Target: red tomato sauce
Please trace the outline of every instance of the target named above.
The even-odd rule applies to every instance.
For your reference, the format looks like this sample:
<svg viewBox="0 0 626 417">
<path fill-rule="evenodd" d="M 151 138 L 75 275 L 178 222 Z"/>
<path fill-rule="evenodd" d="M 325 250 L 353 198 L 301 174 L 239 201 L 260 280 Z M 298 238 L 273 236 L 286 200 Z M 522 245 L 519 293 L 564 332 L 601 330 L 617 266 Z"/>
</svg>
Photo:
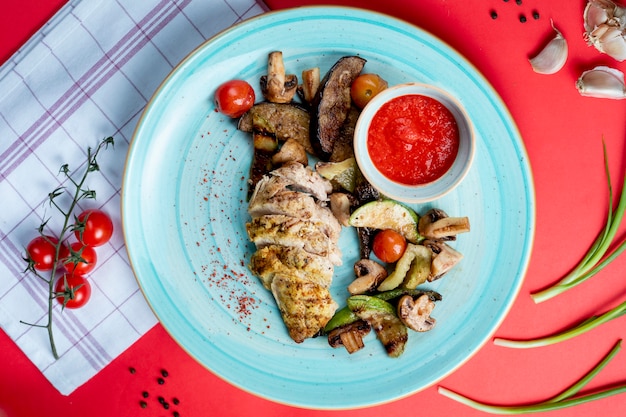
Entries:
<svg viewBox="0 0 626 417">
<path fill-rule="evenodd" d="M 400 96 L 383 105 L 374 116 L 368 131 L 367 149 L 374 164 L 382 174 L 394 181 L 407 185 L 422 185 L 438 179 L 451 167 L 458 152 L 459 142 L 459 130 L 453 115 L 441 102 L 426 96 L 415 94 Z"/>
</svg>

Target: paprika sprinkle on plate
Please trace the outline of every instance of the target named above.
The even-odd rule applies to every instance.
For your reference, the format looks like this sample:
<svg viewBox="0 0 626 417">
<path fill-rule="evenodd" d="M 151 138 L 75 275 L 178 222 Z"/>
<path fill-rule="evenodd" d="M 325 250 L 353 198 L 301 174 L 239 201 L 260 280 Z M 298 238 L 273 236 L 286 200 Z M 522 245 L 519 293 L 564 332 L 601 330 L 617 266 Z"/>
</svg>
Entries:
<svg viewBox="0 0 626 417">
<path fill-rule="evenodd" d="M 391 180 L 408 185 L 422 185 L 436 180 L 446 173 L 455 160 L 459 146 L 459 130 L 453 114 L 442 103 L 431 97 L 415 94 L 397 96 L 383 105 L 375 114 L 369 126 L 367 148 L 373 163 L 380 172 Z"/>
</svg>

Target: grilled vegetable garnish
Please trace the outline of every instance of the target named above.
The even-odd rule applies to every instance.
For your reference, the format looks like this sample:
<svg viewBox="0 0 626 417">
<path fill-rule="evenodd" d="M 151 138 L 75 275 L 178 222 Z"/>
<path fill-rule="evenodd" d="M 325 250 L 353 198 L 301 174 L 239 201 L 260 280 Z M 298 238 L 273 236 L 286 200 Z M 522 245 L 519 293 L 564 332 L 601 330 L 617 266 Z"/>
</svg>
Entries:
<svg viewBox="0 0 626 417">
<path fill-rule="evenodd" d="M 318 157 L 323 160 L 328 160 L 333 151 L 334 145 L 338 138 L 351 106 L 350 88 L 353 80 L 359 75 L 366 62 L 363 58 L 356 56 L 347 56 L 339 59 L 324 77 L 312 104 L 311 133 L 311 142 Z"/>
<path fill-rule="evenodd" d="M 240 119 L 238 125 L 238 129 L 245 132 L 252 132 L 261 128 L 274 134 L 279 141 L 283 142 L 289 139 L 293 139 L 302 144 L 308 153 L 313 154 L 314 151 L 310 143 L 309 134 L 310 115 L 307 110 L 293 103 L 285 104 L 262 102 L 256 104 L 246 113 Z"/>
<path fill-rule="evenodd" d="M 290 103 L 296 92 L 298 85 L 298 80 L 296 75 L 292 74 L 286 74 L 283 59 L 282 51 L 273 51 L 268 56 L 268 74 L 261 77 L 260 82 L 262 93 L 266 100 L 275 103 Z"/>
</svg>

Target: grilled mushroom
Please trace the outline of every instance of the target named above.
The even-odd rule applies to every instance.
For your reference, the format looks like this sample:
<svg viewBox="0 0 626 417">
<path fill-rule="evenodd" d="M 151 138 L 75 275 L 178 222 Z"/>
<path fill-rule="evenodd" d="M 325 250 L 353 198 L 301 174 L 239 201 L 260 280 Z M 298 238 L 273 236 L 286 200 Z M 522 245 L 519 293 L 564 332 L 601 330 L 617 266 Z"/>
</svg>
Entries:
<svg viewBox="0 0 626 417">
<path fill-rule="evenodd" d="M 470 230 L 469 217 L 449 217 L 443 210 L 437 209 L 431 209 L 421 217 L 418 224 L 418 228 L 420 235 L 428 239 L 455 240 L 457 234 L 471 231 Z"/>
<path fill-rule="evenodd" d="M 328 342 L 331 347 L 336 348 L 343 345 L 350 355 L 364 347 L 363 337 L 369 333 L 371 328 L 369 324 L 363 320 L 358 320 L 356 321 L 339 327 L 331 331 L 328 335 Z"/>
<path fill-rule="evenodd" d="M 287 103 L 291 102 L 296 92 L 298 84 L 297 76 L 293 74 L 286 75 L 284 65 L 282 51 L 272 51 L 268 57 L 268 74 L 261 77 L 260 81 L 262 93 L 266 100 L 275 103 Z"/>
<path fill-rule="evenodd" d="M 441 240 L 424 240 L 423 245 L 429 248 L 433 253 L 433 257 L 431 265 L 431 275 L 428 280 L 433 281 L 438 279 L 450 270 L 462 260 L 463 256 L 462 254 L 451 247 L 448 244 Z"/>
<path fill-rule="evenodd" d="M 374 290 L 387 276 L 387 271 L 382 265 L 370 259 L 361 259 L 355 263 L 354 268 L 357 277 L 348 287 L 349 293 L 353 295 L 358 294 L 362 294 Z"/>
<path fill-rule="evenodd" d="M 409 295 L 404 296 L 399 300 L 397 312 L 400 319 L 408 328 L 418 332 L 423 332 L 431 330 L 435 326 L 436 320 L 429 316 L 435 306 L 435 302 L 430 299 L 428 295 L 424 294 L 415 299 Z"/>
</svg>

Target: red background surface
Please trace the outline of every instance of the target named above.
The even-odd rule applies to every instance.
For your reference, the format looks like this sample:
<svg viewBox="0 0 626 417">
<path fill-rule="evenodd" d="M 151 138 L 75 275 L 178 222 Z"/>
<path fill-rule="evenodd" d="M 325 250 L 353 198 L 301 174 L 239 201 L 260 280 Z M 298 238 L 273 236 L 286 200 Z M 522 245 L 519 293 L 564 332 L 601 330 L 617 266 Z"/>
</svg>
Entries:
<svg viewBox="0 0 626 417">
<path fill-rule="evenodd" d="M 522 5 L 501 0 L 413 0 L 358 1 L 342 0 L 332 4 L 357 6 L 383 12 L 410 21 L 444 40 L 466 57 L 485 75 L 505 102 L 516 121 L 528 152 L 536 184 L 536 236 L 529 269 L 519 296 L 496 336 L 526 338 L 552 333 L 600 313 L 626 299 L 625 273 L 626 257 L 619 259 L 590 281 L 557 298 L 536 306 L 528 295 L 554 282 L 576 263 L 603 225 L 608 197 L 602 157 L 602 137 L 606 138 L 615 190 L 620 190 L 626 166 L 624 147 L 626 124 L 626 101 L 582 98 L 573 85 L 582 71 L 603 63 L 625 71 L 626 66 L 598 53 L 583 41 L 582 15 L 585 1 L 556 0 L 550 1 L 524 0 Z M 396 402 L 362 410 L 335 412 L 297 409 L 267 401 L 233 387 L 196 363 L 158 325 L 95 377 L 66 398 L 60 395 L 1 330 L 0 335 L 0 416 L 80 416 L 171 415 L 156 404 L 155 396 L 178 397 L 180 416 L 315 416 L 401 416 L 410 415 L 467 416 L 484 415 L 437 394 L 436 386 Z M 489 343 L 440 385 L 491 403 L 518 404 L 543 400 L 561 391 L 595 365 L 617 340 L 625 336 L 626 318 L 620 318 L 576 339 L 547 347 L 525 350 L 502 348 Z M 0 5 L 0 61 L 4 61 L 65 3 L 61 0 L 4 0 Z M 551 18 L 569 42 L 570 54 L 566 67 L 554 76 L 534 74 L 527 61 L 552 35 Z M 623 395 L 552 413 L 551 416 L 625 416 L 626 399 Z M 626 352 L 621 352 L 585 391 L 589 391 L 626 381 Z M 266 0 L 272 10 L 323 2 L 296 0 Z M 150 391 L 149 407 L 143 411 L 138 404 L 143 390 Z M 165 385 L 157 385 L 156 379 L 161 368 L 170 372 Z M 540 20 L 531 19 L 533 9 L 541 14 Z M 495 10 L 500 17 L 492 21 L 489 11 Z M 521 13 L 528 17 L 526 24 L 518 21 Z M 134 375 L 128 371 L 129 366 L 138 370 Z"/>
</svg>

